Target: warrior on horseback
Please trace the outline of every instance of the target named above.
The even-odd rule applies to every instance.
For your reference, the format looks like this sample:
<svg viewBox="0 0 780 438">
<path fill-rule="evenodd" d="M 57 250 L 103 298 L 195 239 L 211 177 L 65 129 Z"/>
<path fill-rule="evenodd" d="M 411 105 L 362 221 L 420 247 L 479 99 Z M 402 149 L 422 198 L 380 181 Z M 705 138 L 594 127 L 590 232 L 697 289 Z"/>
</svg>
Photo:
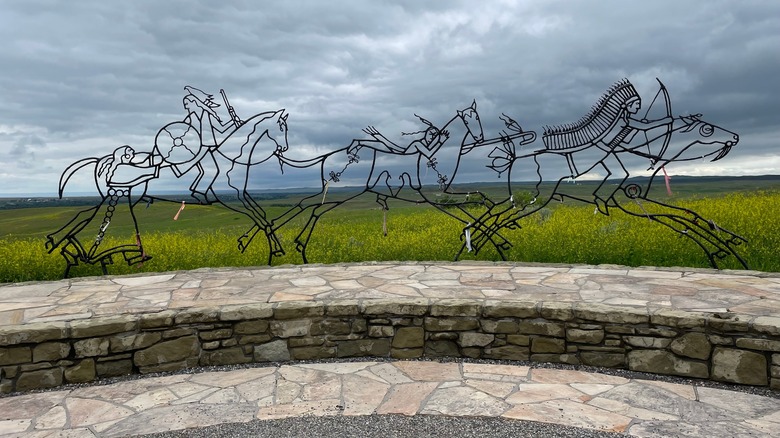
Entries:
<svg viewBox="0 0 780 438">
<path fill-rule="evenodd" d="M 221 105 L 213 101 L 213 96 L 191 86 L 185 86 L 187 93 L 183 99 L 183 105 L 188 113 L 183 122 L 188 124 L 195 128 L 199 134 L 201 147 L 193 157 L 185 163 L 177 164 L 172 167 L 177 176 L 181 176 L 193 168 L 197 167 L 197 174 L 190 188 L 193 197 L 203 204 L 209 204 L 217 199 L 211 188 L 219 171 L 214 152 L 224 139 L 239 126 L 239 121 L 234 118 L 228 122 L 223 122 L 215 110 Z"/>
<path fill-rule="evenodd" d="M 639 131 L 645 131 L 664 125 L 668 125 L 673 121 L 670 116 L 655 120 L 640 119 L 634 118 L 641 107 L 641 99 L 634 87 L 628 80 L 624 79 L 611 86 L 587 115 L 574 124 L 546 128 L 543 137 L 544 144 L 547 150 L 565 155 L 573 178 L 589 173 L 593 166 L 580 172 L 577 168 L 574 157 L 575 153 L 594 146 L 603 152 L 602 158 L 597 163 L 606 171 L 606 175 L 594 193 L 594 200 L 600 212 L 608 216 L 608 204 L 629 175 L 627 170 L 617 155 L 630 143 Z M 621 180 L 613 189 L 605 188 L 607 179 L 614 174 Z"/>
<path fill-rule="evenodd" d="M 422 134 L 419 138 L 415 139 L 406 146 L 401 146 L 391 141 L 372 126 L 367 127 L 363 131 L 371 136 L 390 151 L 391 153 L 405 155 L 416 155 L 420 157 L 425 157 L 427 167 L 432 169 L 438 173 L 434 156 L 441 147 L 449 138 L 449 133 L 446 129 L 441 130 L 435 126 L 429 121 L 415 114 L 420 120 L 428 126 L 426 129 L 419 131 L 409 133 L 403 132 L 402 135 L 413 135 Z M 421 190 L 421 185 L 418 174 L 416 181 L 410 177 L 410 186 L 415 190 Z M 439 173 L 439 181 L 440 185 L 447 181 L 442 179 L 444 176 Z"/>
<path fill-rule="evenodd" d="M 367 127 L 363 131 L 385 146 L 391 153 L 406 154 L 420 153 L 430 159 L 438 150 L 449 137 L 449 132 L 446 130 L 440 130 L 429 121 L 415 114 L 420 120 L 428 126 L 425 130 L 408 133 L 405 132 L 401 135 L 411 135 L 422 134 L 421 137 L 413 141 L 407 146 L 401 146 L 389 140 L 372 126 Z"/>
</svg>

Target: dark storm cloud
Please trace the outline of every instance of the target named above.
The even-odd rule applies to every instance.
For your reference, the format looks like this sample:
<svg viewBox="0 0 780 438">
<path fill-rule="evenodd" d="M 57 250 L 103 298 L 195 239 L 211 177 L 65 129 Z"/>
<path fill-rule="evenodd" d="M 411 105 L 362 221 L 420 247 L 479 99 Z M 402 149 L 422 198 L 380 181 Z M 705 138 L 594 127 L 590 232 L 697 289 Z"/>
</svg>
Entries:
<svg viewBox="0 0 780 438">
<path fill-rule="evenodd" d="M 302 153 L 318 154 L 347 144 L 368 125 L 375 126 L 393 140 L 408 141 L 400 133 L 423 128 L 414 113 L 440 124 L 476 99 L 487 137 L 497 135 L 502 126 L 497 116 L 506 112 L 530 130 L 578 120 L 611 84 L 626 76 L 636 85 L 647 107 L 658 91 L 657 76 L 669 89 L 675 114 L 704 113 L 704 118 L 741 135 L 740 145 L 726 158 L 716 163 L 674 166 L 676 173 L 780 173 L 777 152 L 780 74 L 780 4 L 774 1 L 538 2 L 506 1 L 477 2 L 251 1 L 140 1 L 120 3 L 95 1 L 68 2 L 19 0 L 4 2 L 0 22 L 0 36 L 5 43 L 0 55 L 0 151 L 0 188 L 13 193 L 55 192 L 53 182 L 65 166 L 80 157 L 105 155 L 123 143 L 148 151 L 160 126 L 183 117 L 183 85 L 193 85 L 216 95 L 224 87 L 241 116 L 285 107 L 289 112 L 290 146 Z M 481 166 L 464 164 L 463 175 L 490 180 Z M 22 174 L 15 171 L 26 164 L 33 167 Z"/>
</svg>

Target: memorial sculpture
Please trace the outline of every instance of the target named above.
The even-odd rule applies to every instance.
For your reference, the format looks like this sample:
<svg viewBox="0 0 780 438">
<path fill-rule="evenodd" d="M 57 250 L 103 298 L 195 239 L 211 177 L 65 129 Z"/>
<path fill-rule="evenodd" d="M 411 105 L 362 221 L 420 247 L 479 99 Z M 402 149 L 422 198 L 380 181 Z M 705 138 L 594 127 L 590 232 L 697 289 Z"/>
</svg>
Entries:
<svg viewBox="0 0 780 438">
<path fill-rule="evenodd" d="M 706 159 L 714 161 L 724 158 L 739 141 L 738 135 L 703 120 L 699 114 L 674 116 L 666 87 L 659 81 L 659 91 L 642 114 L 642 100 L 632 84 L 624 79 L 612 85 L 586 115 L 575 123 L 544 128 L 543 147 L 530 148 L 537 138 L 535 131 L 524 131 L 516 120 L 503 113 L 500 117 L 506 128 L 494 137 L 486 138 L 475 101 L 438 125 L 416 115 L 424 129 L 403 135 L 415 137 L 406 144 L 395 143 L 373 126 L 363 129 L 364 137 L 353 139 L 342 147 L 314 157 L 303 156 L 287 143 L 288 115 L 284 109 L 260 113 L 241 120 L 221 89 L 224 108 L 208 93 L 187 85 L 182 103 L 187 116 L 160 128 L 150 151 L 140 152 L 125 144 L 106 156 L 84 158 L 68 166 L 61 176 L 58 190 L 61 198 L 71 176 L 85 168 L 91 168 L 101 202 L 81 211 L 62 227 L 47 236 L 46 247 L 50 253 L 58 249 L 66 261 L 65 276 L 78 264 L 101 264 L 104 274 L 116 255 L 132 265 L 152 258 L 145 252 L 134 210 L 140 204 L 157 200 L 182 202 L 152 190 L 162 175 L 173 176 L 190 198 L 186 202 L 204 205 L 217 203 L 250 219 L 252 226 L 237 238 L 238 249 L 243 252 L 261 231 L 269 248 L 267 264 L 286 252 L 276 233 L 299 215 L 309 215 L 293 242 L 304 263 L 309 262 L 306 250 L 319 219 L 329 211 L 357 197 L 370 193 L 385 212 L 390 199 L 429 204 L 462 224 L 461 244 L 456 260 L 466 251 L 477 253 L 487 245 L 494 247 L 503 260 L 512 244 L 501 232 L 520 228 L 522 219 L 541 210 L 553 200 L 571 199 L 594 205 L 596 213 L 608 215 L 615 211 L 652 220 L 697 243 L 714 268 L 723 257 L 734 256 L 745 269 L 748 265 L 735 249 L 746 240 L 692 211 L 648 197 L 651 186 L 668 163 Z M 272 218 L 247 190 L 253 173 L 261 170 L 305 187 L 318 187 L 320 192 L 306 196 L 282 213 Z M 506 192 L 499 196 L 476 192 L 461 193 L 457 188 L 459 167 L 465 162 L 484 160 L 487 173 L 505 182 Z M 118 205 L 127 202 L 135 229 L 135 242 L 104 248 L 103 239 Z M 524 203 L 514 197 L 512 174 L 517 168 L 532 169 L 537 178 L 530 201 Z M 652 175 L 644 185 L 628 182 L 629 172 L 624 162 L 628 157 L 646 159 Z M 566 181 L 594 174 L 607 175 L 589 196 L 570 192 Z M 354 188 L 346 199 L 326 196 L 330 188 L 347 185 Z M 663 104 L 665 116 L 647 119 L 652 107 Z M 430 195 L 431 189 L 447 197 Z"/>
</svg>

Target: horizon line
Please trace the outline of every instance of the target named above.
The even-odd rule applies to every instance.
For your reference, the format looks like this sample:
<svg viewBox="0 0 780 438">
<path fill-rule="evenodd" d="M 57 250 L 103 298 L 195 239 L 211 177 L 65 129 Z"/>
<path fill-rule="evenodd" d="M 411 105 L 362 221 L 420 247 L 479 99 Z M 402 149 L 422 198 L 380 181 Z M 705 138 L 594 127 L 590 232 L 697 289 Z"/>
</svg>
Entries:
<svg viewBox="0 0 780 438">
<path fill-rule="evenodd" d="M 80 197 L 99 197 L 99 193 L 85 192 L 76 192 L 61 198 L 54 192 L 37 192 L 35 193 L 0 193 L 0 199 L 39 198 L 49 198 L 54 197 L 58 199 L 62 199 Z M 756 175 L 701 175 L 697 176 L 687 175 L 670 175 L 670 178 L 727 178 L 731 179 L 746 178 L 780 178 L 780 174 L 758 174 Z M 287 191 L 304 190 L 308 191 L 320 189 L 316 186 L 301 186 L 299 187 L 273 188 L 260 188 L 248 190 L 248 192 L 271 191 Z M 482 185 L 502 185 L 507 182 L 476 181 L 453 184 L 453 186 Z M 176 190 L 162 190 L 155 193 L 170 195 L 186 195 L 189 193 Z M 346 190 L 360 188 L 360 184 L 355 186 L 332 187 L 328 190 Z M 594 183 L 604 181 L 600 179 L 583 179 L 575 182 L 582 183 Z M 527 181 L 513 181 L 514 184 L 536 184 L 537 181 L 529 180 Z M 627 180 L 648 179 L 652 177 L 646 176 L 636 176 L 627 178 Z M 425 187 L 434 187 L 437 185 L 426 185 Z M 611 178 L 606 181 L 616 181 Z M 549 183 L 555 181 L 541 181 Z"/>
</svg>

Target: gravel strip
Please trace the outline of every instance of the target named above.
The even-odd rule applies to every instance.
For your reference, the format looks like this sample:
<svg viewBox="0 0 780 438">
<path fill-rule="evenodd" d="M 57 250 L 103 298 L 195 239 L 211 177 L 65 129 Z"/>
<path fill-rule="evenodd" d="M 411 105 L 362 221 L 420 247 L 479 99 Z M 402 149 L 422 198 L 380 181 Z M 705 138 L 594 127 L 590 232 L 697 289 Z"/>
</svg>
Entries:
<svg viewBox="0 0 780 438">
<path fill-rule="evenodd" d="M 480 438 L 491 437 L 576 438 L 605 438 L 626 437 L 621 433 L 606 432 L 535 422 L 486 417 L 455 417 L 424 415 L 409 416 L 387 415 L 369 415 L 371 416 L 301 417 L 278 420 L 253 421 L 246 423 L 230 423 L 202 428 L 167 432 L 139 436 L 147 438 L 176 438 L 183 437 L 206 438 L 241 437 L 288 437 L 315 438 L 320 437 L 391 438 L 414 437 L 469 437 Z"/>
</svg>

